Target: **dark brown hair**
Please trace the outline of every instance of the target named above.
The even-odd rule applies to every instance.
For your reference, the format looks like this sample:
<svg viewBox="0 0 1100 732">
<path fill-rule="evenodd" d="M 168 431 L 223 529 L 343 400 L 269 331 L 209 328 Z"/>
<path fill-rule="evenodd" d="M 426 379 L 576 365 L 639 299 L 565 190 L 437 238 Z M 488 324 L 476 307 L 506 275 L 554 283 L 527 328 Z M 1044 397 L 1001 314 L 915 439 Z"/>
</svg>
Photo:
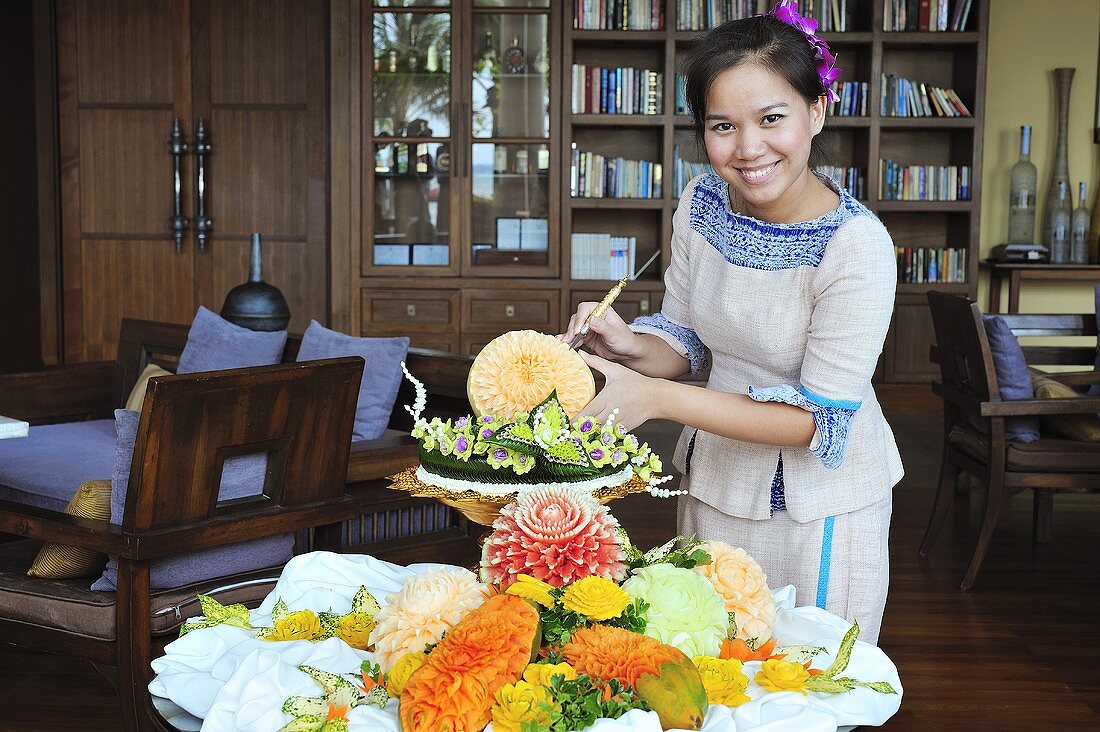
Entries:
<svg viewBox="0 0 1100 732">
<path fill-rule="evenodd" d="M 705 127 L 706 103 L 709 90 L 715 79 L 727 70 L 747 61 L 758 63 L 784 79 L 811 104 L 826 92 L 816 69 L 816 52 L 802 32 L 770 15 L 761 15 L 725 23 L 708 32 L 691 51 L 683 68 L 686 79 L 686 99 L 693 118 L 696 141 L 702 146 Z M 813 152 L 820 154 L 815 137 Z"/>
</svg>

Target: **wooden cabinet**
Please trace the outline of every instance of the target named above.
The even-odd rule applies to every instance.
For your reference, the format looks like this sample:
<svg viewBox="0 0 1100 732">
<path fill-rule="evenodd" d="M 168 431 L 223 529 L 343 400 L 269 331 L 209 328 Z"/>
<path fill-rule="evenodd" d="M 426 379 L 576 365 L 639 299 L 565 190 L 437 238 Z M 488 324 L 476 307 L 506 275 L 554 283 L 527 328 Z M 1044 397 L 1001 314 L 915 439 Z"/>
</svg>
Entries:
<svg viewBox="0 0 1100 732">
<path fill-rule="evenodd" d="M 364 330 L 375 335 L 408 335 L 415 346 L 456 352 L 459 348 L 460 296 L 459 290 L 362 289 L 360 295 L 360 317 Z"/>
<path fill-rule="evenodd" d="M 293 315 L 290 329 L 302 331 L 312 318 L 328 322 L 327 3 L 322 0 L 111 0 L 59 0 L 57 4 L 62 275 L 65 355 L 67 361 L 113 358 L 122 316 L 189 323 L 199 304 L 218 311 L 228 290 L 247 279 L 248 242 L 251 231 L 264 234 L 264 278 L 284 291 Z M 202 172 L 203 213 L 212 223 L 202 246 L 195 235 L 200 212 L 196 133 L 201 118 L 209 146 Z M 169 141 L 176 118 L 180 124 L 178 194 Z M 177 247 L 170 221 L 174 215 L 187 219 Z"/>
</svg>

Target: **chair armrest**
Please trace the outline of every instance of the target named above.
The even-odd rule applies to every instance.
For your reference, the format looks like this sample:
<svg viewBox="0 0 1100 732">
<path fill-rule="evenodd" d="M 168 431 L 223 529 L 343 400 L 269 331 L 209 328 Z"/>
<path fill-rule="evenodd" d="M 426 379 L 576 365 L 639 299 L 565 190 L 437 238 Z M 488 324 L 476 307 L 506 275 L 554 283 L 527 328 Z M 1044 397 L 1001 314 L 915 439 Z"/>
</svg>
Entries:
<svg viewBox="0 0 1100 732">
<path fill-rule="evenodd" d="M 419 446 L 417 441 L 409 435 L 383 436 L 377 439 L 352 442 L 349 456 L 347 480 L 349 484 L 389 477 L 417 463 L 419 454 Z"/>
<path fill-rule="evenodd" d="M 30 539 L 56 542 L 105 553 L 124 554 L 133 546 L 133 537 L 123 534 L 120 526 L 113 525 L 106 521 L 77 517 L 60 512 L 10 501 L 0 501 L 0 531 Z"/>
<path fill-rule="evenodd" d="M 31 372 L 0 374 L 0 414 L 36 423 L 86 419 L 105 419 L 113 417 L 113 412 L 122 402 L 121 388 L 122 372 L 119 363 L 113 361 L 76 364 L 50 368 Z"/>
<path fill-rule="evenodd" d="M 998 417 L 1100 413 L 1100 397 L 1082 397 L 1078 398 L 1032 399 L 992 402 L 981 402 L 980 407 L 980 414 L 984 417 Z"/>
<path fill-rule="evenodd" d="M 263 538 L 306 528 L 338 523 L 359 516 L 359 498 L 344 494 L 333 498 L 304 504 L 290 508 L 268 504 L 205 521 L 200 524 L 167 527 L 140 532 L 133 536 L 135 543 L 132 551 L 119 552 L 123 556 L 136 561 L 153 559 Z"/>
<path fill-rule="evenodd" d="M 978 413 L 984 403 L 979 398 L 972 394 L 961 391 L 949 385 L 944 384 L 938 380 L 932 381 L 932 389 L 935 394 L 941 397 L 944 401 L 953 403 L 969 412 Z"/>
</svg>

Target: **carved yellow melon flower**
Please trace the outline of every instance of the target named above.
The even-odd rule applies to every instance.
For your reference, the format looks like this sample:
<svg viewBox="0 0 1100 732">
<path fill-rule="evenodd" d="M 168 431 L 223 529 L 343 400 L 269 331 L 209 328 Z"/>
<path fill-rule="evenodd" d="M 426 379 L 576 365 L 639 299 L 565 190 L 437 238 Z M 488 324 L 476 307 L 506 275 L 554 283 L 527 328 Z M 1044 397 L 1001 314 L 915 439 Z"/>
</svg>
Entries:
<svg viewBox="0 0 1100 732">
<path fill-rule="evenodd" d="M 563 662 L 555 664 L 541 663 L 528 665 L 523 674 L 523 680 L 537 686 L 549 687 L 552 682 L 552 677 L 556 675 L 562 675 L 566 681 L 578 678 L 576 670 L 567 663 Z"/>
<path fill-rule="evenodd" d="M 542 707 L 543 702 L 549 702 L 549 694 L 545 687 L 540 686 L 521 680 L 513 684 L 505 685 L 497 691 L 495 704 L 492 709 L 492 721 L 494 730 L 498 732 L 522 732 L 525 724 L 532 722 L 548 726 L 550 722 L 550 711 Z"/>
<path fill-rule="evenodd" d="M 422 651 L 412 653 L 408 653 L 400 657 L 386 676 L 386 688 L 391 697 L 396 698 L 400 696 L 413 672 L 422 665 L 427 655 Z"/>
<path fill-rule="evenodd" d="M 306 609 L 289 613 L 274 622 L 274 626 L 269 633 L 263 634 L 263 640 L 272 641 L 311 640 L 318 638 L 324 634 L 319 618 L 312 610 Z"/>
<path fill-rule="evenodd" d="M 761 668 L 754 680 L 764 688 L 771 692 L 786 691 L 794 691 L 804 694 L 806 693 L 805 686 L 810 676 L 808 671 L 802 664 L 776 659 L 762 661 Z"/>
<path fill-rule="evenodd" d="M 743 672 L 743 666 L 740 661 L 733 659 L 728 660 L 705 656 L 697 656 L 692 660 L 700 673 L 710 703 L 734 707 L 751 700 L 744 692 L 748 684 L 748 678 Z"/>
<path fill-rule="evenodd" d="M 552 607 L 555 601 L 550 592 L 552 586 L 527 574 L 518 574 L 515 582 L 508 586 L 505 593 L 515 595 L 533 601 L 546 608 Z"/>
<path fill-rule="evenodd" d="M 370 644 L 370 635 L 376 624 L 371 614 L 353 612 L 343 616 L 338 620 L 333 634 L 352 647 L 361 650 L 366 650 Z"/>
<path fill-rule="evenodd" d="M 632 598 L 616 583 L 603 577 L 591 575 L 573 583 L 566 588 L 562 597 L 563 607 L 584 616 L 593 621 L 600 621 L 618 617 L 632 603 Z"/>
</svg>

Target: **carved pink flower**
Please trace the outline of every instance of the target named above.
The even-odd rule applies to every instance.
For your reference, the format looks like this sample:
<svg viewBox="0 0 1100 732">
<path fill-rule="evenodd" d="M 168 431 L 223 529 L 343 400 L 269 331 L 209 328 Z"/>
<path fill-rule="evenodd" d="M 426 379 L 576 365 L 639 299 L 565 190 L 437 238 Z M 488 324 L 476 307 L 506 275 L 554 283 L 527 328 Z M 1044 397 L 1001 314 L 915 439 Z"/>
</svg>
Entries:
<svg viewBox="0 0 1100 732">
<path fill-rule="evenodd" d="M 537 489 L 521 494 L 517 501 L 504 507 L 483 547 L 482 572 L 486 581 L 508 586 L 521 574 L 526 574 L 557 587 L 594 575 L 620 581 L 626 574 L 625 555 L 616 531 L 618 523 L 607 508 L 586 492 L 563 487 Z"/>
</svg>

